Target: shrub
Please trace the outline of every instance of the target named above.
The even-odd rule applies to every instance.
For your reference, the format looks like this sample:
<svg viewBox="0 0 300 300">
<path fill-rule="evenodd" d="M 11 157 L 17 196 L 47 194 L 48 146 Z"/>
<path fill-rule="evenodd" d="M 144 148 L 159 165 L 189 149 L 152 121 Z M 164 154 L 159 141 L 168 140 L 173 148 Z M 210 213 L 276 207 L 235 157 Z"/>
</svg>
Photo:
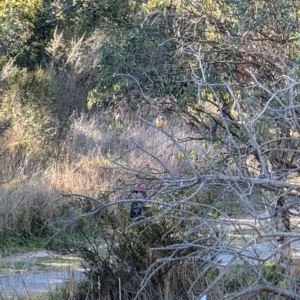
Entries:
<svg viewBox="0 0 300 300">
<path fill-rule="evenodd" d="M 185 247 L 181 250 L 173 250 L 172 245 L 181 245 L 183 240 L 182 234 L 186 232 L 187 228 L 183 222 L 178 222 L 177 218 L 167 217 L 154 217 L 160 210 L 149 212 L 152 216 L 144 217 L 136 222 L 128 220 L 129 207 L 124 204 L 116 210 L 108 210 L 97 216 L 89 217 L 88 222 L 92 224 L 89 228 L 85 227 L 80 230 L 82 242 L 80 244 L 78 239 L 64 246 L 64 252 L 77 252 L 84 260 L 85 273 L 87 277 L 89 295 L 89 299 L 119 299 L 119 288 L 124 299 L 131 299 L 138 294 L 142 286 L 142 291 L 138 299 L 189 299 L 187 291 L 191 281 L 196 280 L 199 271 L 207 268 L 206 254 L 199 255 L 199 245 L 207 243 L 199 241 L 198 245 Z M 202 290 L 205 283 L 200 279 L 193 289 Z M 174 216 L 179 213 L 174 211 Z"/>
</svg>

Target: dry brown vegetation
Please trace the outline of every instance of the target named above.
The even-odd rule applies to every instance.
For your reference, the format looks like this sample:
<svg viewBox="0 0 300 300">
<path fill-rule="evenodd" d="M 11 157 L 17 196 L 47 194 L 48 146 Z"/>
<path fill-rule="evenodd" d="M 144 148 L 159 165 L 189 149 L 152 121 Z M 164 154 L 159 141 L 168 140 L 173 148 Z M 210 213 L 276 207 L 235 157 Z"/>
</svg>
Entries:
<svg viewBox="0 0 300 300">
<path fill-rule="evenodd" d="M 76 252 L 84 259 L 88 281 L 84 283 L 76 295 L 61 294 L 61 299 L 119 299 L 176 299 L 199 300 L 205 295 L 212 299 L 299 299 L 297 268 L 292 249 L 299 241 L 299 223 L 291 221 L 300 215 L 299 200 L 300 145 L 299 99 L 299 3 L 291 0 L 279 0 L 272 5 L 267 1 L 224 1 L 220 0 L 186 1 L 107 1 L 79 0 L 75 1 L 5 0 L 0 7 L 0 67 L 0 197 L 1 213 L 0 247 L 5 254 L 16 246 L 25 245 L 37 239 L 39 244 L 63 252 Z M 132 203 L 132 189 L 140 182 L 147 184 L 147 197 L 138 200 L 146 206 L 140 219 L 130 219 L 128 214 Z M 257 251 L 266 242 L 271 244 L 269 256 L 263 260 Z M 243 224 L 237 218 L 245 215 L 266 226 Z M 226 253 L 231 259 L 223 265 L 218 259 Z M 167 126 L 161 121 L 154 121 L 160 116 L 167 119 Z"/>
<path fill-rule="evenodd" d="M 1 182 L 1 204 L 3 216 L 2 223 L 2 232 L 6 226 L 13 231 L 23 228 L 29 236 L 31 231 L 29 219 L 24 218 L 22 225 L 18 223 L 19 214 L 40 214 L 35 211 L 36 207 L 42 208 L 45 214 L 45 218 L 53 219 L 57 212 L 57 200 L 61 194 L 71 193 L 87 195 L 93 197 L 98 194 L 119 189 L 129 190 L 141 179 L 126 172 L 126 168 L 138 170 L 145 175 L 149 172 L 158 177 L 163 176 L 163 170 L 157 163 L 156 159 L 150 157 L 143 151 L 155 152 L 159 158 L 167 162 L 169 167 L 177 173 L 181 172 L 180 166 L 182 162 L 178 157 L 178 150 L 173 148 L 166 136 L 158 130 L 147 125 L 138 119 L 129 123 L 122 123 L 122 128 L 115 130 L 114 125 L 114 120 L 109 117 L 100 117 L 96 115 L 88 118 L 84 116 L 74 120 L 71 125 L 69 134 L 63 143 L 58 146 L 53 145 L 53 156 L 39 161 L 37 154 L 43 152 L 39 143 L 33 145 L 27 144 L 25 148 L 21 147 L 23 136 L 22 128 L 18 123 L 9 128 L 2 137 Z M 178 138 L 185 136 L 186 126 L 175 118 L 169 121 L 169 127 Z M 186 147 L 192 149 L 195 145 L 187 143 Z M 18 144 L 18 149 L 12 146 Z M 125 166 L 123 170 L 118 166 Z M 117 196 L 113 194 L 112 199 Z"/>
</svg>

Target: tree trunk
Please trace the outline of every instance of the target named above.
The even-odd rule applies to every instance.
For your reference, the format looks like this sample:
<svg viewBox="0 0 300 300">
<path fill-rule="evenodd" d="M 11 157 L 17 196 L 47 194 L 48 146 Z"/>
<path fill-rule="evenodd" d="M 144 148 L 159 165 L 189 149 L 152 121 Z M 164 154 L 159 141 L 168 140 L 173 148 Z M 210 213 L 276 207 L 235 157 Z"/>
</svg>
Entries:
<svg viewBox="0 0 300 300">
<path fill-rule="evenodd" d="M 293 263 L 292 265 L 291 247 L 290 243 L 284 244 L 288 241 L 288 237 L 278 236 L 277 241 L 279 244 L 280 250 L 276 256 L 276 263 L 281 273 L 287 275 L 292 275 L 292 269 Z M 276 215 L 275 216 L 276 232 L 290 232 L 290 218 L 288 210 L 284 210 L 285 201 L 284 197 L 280 196 L 277 201 L 277 204 L 275 210 Z"/>
</svg>

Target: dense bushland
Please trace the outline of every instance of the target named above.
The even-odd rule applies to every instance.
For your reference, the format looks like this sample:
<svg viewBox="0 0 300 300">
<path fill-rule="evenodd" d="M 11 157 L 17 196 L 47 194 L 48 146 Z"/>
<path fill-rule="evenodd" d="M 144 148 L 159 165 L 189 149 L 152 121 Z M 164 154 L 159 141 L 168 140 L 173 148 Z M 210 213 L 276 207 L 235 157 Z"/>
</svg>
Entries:
<svg viewBox="0 0 300 300">
<path fill-rule="evenodd" d="M 299 4 L 295 1 L 276 1 L 273 6 L 267 1 L 131 1 L 93 1 L 4 0 L 0 4 L 0 158 L 1 251 L 8 254 L 13 247 L 46 246 L 61 252 L 76 252 L 84 258 L 88 280 L 77 293 L 79 299 L 117 299 L 121 296 L 126 299 L 201 299 L 204 294 L 213 299 L 263 299 L 278 298 L 298 299 L 297 264 L 291 254 L 291 243 L 300 239 L 297 233 L 298 222 L 290 216 L 299 217 L 299 163 Z M 145 214 L 138 220 L 129 220 L 132 191 L 137 183 L 146 183 Z M 250 216 L 263 224 L 260 228 L 247 227 L 251 237 L 244 233 L 236 218 L 243 215 Z M 273 243 L 274 255 L 262 261 L 256 251 L 256 245 L 266 241 Z M 222 266 L 217 257 L 225 253 L 235 255 L 227 267 Z M 62 299 L 77 298 L 68 290 L 60 290 Z M 159 116 L 167 121 L 167 127 L 156 126 L 155 119 Z M 250 259 L 241 249 L 252 250 Z M 231 238 L 232 225 L 237 237 Z"/>
</svg>

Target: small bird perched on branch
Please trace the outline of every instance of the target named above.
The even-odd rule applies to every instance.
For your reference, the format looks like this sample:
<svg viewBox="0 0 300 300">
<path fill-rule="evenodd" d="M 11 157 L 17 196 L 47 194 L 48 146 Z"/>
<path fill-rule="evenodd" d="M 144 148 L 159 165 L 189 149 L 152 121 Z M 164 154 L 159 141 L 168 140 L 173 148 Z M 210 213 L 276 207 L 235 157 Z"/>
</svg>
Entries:
<svg viewBox="0 0 300 300">
<path fill-rule="evenodd" d="M 155 122 L 157 127 L 161 128 L 165 128 L 167 124 L 167 122 L 165 118 L 163 116 L 159 115 L 156 119 Z"/>
</svg>

